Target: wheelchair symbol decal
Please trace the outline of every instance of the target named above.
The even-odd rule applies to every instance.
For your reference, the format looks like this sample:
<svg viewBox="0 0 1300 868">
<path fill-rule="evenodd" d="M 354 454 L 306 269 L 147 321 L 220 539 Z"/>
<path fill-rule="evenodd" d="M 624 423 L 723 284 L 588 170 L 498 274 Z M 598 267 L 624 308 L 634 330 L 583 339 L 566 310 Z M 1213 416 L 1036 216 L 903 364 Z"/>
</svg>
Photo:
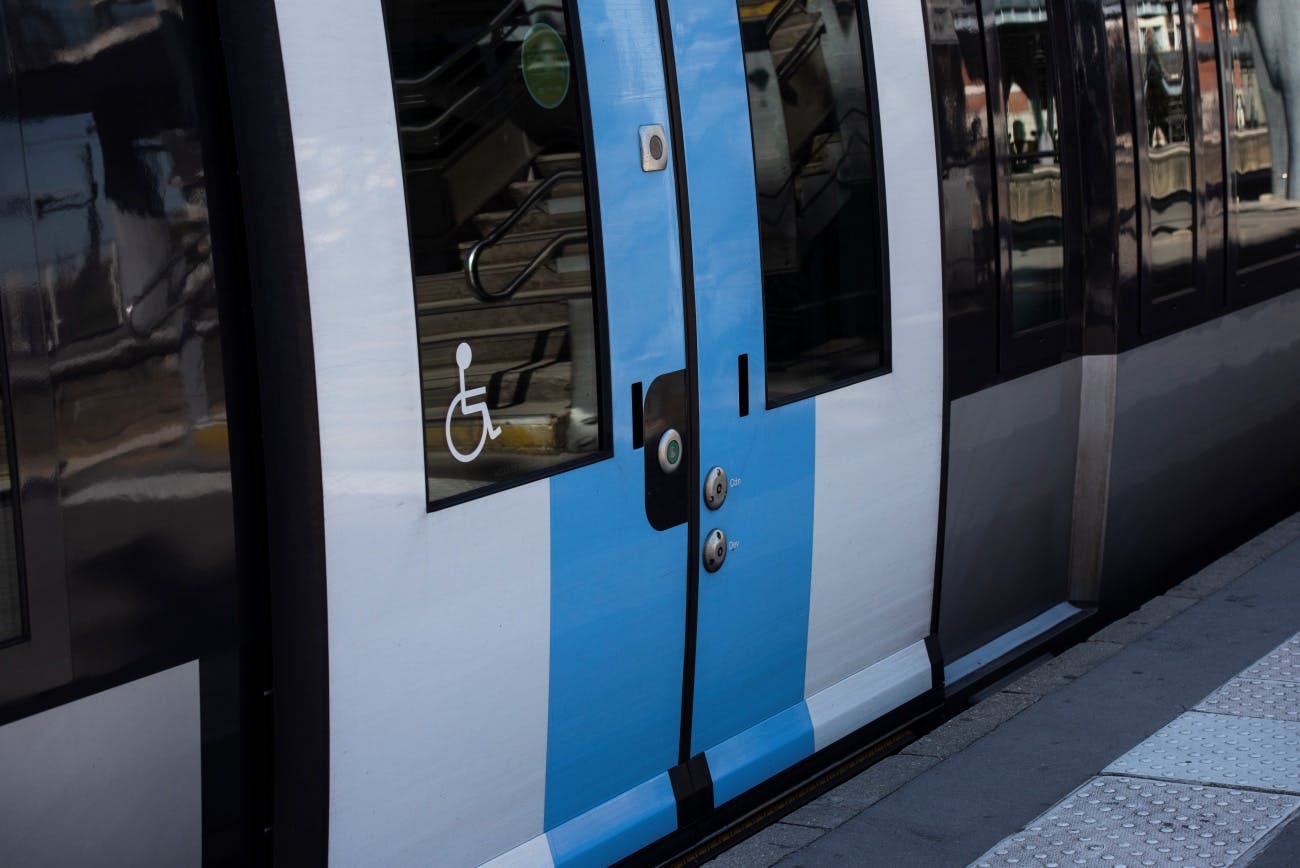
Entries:
<svg viewBox="0 0 1300 868">
<path fill-rule="evenodd" d="M 479 456 L 489 438 L 495 440 L 501 433 L 501 429 L 492 423 L 489 409 L 485 401 L 477 401 L 470 403 L 471 399 L 480 398 L 486 394 L 486 386 L 466 390 L 466 373 L 472 361 L 472 349 L 467 343 L 461 342 L 456 351 L 456 361 L 458 369 L 460 390 L 449 407 L 446 418 L 445 429 L 447 446 L 454 457 L 462 463 L 472 462 Z M 458 412 L 468 418 L 481 413 L 483 424 L 477 445 L 470 453 L 463 453 L 457 449 L 452 436 L 452 423 Z"/>
</svg>

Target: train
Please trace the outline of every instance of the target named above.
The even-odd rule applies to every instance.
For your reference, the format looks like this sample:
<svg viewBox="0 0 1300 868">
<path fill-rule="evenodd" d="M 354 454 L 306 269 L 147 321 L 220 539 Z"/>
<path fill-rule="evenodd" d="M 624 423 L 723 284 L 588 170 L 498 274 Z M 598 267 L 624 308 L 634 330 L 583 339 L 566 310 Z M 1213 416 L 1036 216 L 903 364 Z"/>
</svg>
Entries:
<svg viewBox="0 0 1300 868">
<path fill-rule="evenodd" d="M 0 318 L 5 459 L 0 506 L 0 863 L 16 865 L 599 865 L 668 859 L 1080 630 L 1134 608 L 1300 505 L 1300 6 L 1286 0 L 137 0 L 5 0 L 0 5 Z"/>
</svg>

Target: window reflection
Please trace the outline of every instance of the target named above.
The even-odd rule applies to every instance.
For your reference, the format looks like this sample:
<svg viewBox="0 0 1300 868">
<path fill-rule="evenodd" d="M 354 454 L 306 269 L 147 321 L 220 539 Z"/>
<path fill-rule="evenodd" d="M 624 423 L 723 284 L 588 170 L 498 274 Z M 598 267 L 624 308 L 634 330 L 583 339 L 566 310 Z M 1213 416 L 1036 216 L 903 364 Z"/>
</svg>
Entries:
<svg viewBox="0 0 1300 868">
<path fill-rule="evenodd" d="M 1300 122 L 1300 57 L 1290 48 L 1286 37 L 1300 27 L 1300 10 L 1294 4 L 1227 0 L 1229 111 L 1231 133 L 1230 168 L 1233 180 L 1232 206 L 1237 215 L 1238 273 L 1243 283 L 1269 289 L 1289 289 L 1297 285 L 1293 270 L 1300 252 L 1300 144 L 1292 140 Z"/>
<path fill-rule="evenodd" d="M 5 421 L 0 427 L 0 645 L 22 637 L 24 632 L 18 553 L 15 535 L 15 495 L 9 457 L 9 428 L 2 397 L 0 397 L 0 415 Z"/>
<path fill-rule="evenodd" d="M 48 388 L 49 424 L 28 399 L 18 419 L 26 478 L 41 480 L 57 472 L 59 511 L 70 587 L 92 575 L 97 594 L 120 602 L 95 625 L 101 665 L 116 666 L 136 650 L 109 637 L 135 635 L 158 614 L 157 589 L 174 588 L 176 599 L 200 601 L 219 591 L 221 542 L 229 526 L 228 459 L 220 332 L 207 205 L 208 194 L 192 57 L 195 37 L 176 2 L 4 1 L 9 54 L 0 67 L 12 84 L 16 102 L 0 128 L 6 147 L 0 187 L 10 198 L 0 213 L 0 230 L 10 262 L 32 262 L 39 303 L 13 292 L 5 307 L 8 347 L 15 395 L 33 397 Z M 0 640 L 20 623 L 8 608 L 17 590 L 13 520 L 20 494 L 6 459 L 14 444 L 8 441 L 0 507 Z M 123 511 L 119 484 L 127 486 L 132 500 L 165 502 L 171 528 L 201 527 L 213 545 L 178 554 L 162 545 L 156 522 L 137 509 Z M 138 567 L 98 573 L 108 547 L 132 547 Z M 174 635 L 182 635 L 203 606 L 169 608 Z M 20 504 L 38 532 L 50 514 L 39 504 Z M 38 573 L 32 586 L 34 602 L 56 579 Z M 31 623 L 51 623 L 32 601 Z"/>
<path fill-rule="evenodd" d="M 1190 94 L 1186 73 L 1188 64 L 1180 0 L 1144 0 L 1137 4 L 1137 29 L 1141 82 L 1146 121 L 1148 193 L 1150 202 L 1150 285 L 1153 299 L 1193 287 L 1195 205 L 1190 121 Z"/>
<path fill-rule="evenodd" d="M 1064 314 L 1064 231 L 1056 83 L 1047 0 L 997 0 L 995 22 L 1003 86 L 1009 168 L 1009 217 L 1011 232 L 1011 281 L 1013 330 L 1018 332 L 1060 320 Z"/>
<path fill-rule="evenodd" d="M 950 4 L 933 0 L 930 6 L 932 72 L 938 101 L 942 168 L 941 192 L 944 200 L 945 238 L 944 269 L 949 321 L 969 321 L 987 311 L 990 297 L 996 297 L 997 243 L 992 163 L 990 158 L 989 103 L 985 74 L 983 32 L 975 3 Z M 955 360 L 969 341 L 954 341 L 950 347 L 950 372 L 969 370 L 971 359 Z"/>
<path fill-rule="evenodd" d="M 434 502 L 544 471 L 591 454 L 600 447 L 600 427 L 589 227 L 584 179 L 584 147 L 568 24 L 562 5 L 538 0 L 512 0 L 475 4 L 416 4 L 387 0 L 384 5 L 398 110 L 413 264 L 425 419 L 429 501 Z"/>
<path fill-rule="evenodd" d="M 790 0 L 778 3 L 738 0 L 747 75 L 758 196 L 765 321 L 767 400 L 776 404 L 885 366 L 883 259 L 875 146 L 857 5 L 824 0 Z"/>
</svg>

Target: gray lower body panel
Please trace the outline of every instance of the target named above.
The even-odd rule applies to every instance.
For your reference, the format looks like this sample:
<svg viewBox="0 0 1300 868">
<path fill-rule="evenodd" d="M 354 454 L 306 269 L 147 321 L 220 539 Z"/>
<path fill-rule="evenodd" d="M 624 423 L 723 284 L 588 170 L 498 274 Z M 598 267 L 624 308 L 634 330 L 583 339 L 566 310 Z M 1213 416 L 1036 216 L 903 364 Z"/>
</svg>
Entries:
<svg viewBox="0 0 1300 868">
<path fill-rule="evenodd" d="M 1103 602 L 1122 607 L 1137 602 L 1196 569 L 1271 521 L 1295 510 L 1300 494 L 1300 295 L 1295 291 L 1130 351 L 1119 358 L 1115 424 L 1101 590 Z"/>
<path fill-rule="evenodd" d="M 940 641 L 946 661 L 957 660 L 1030 621 L 1066 599 L 1076 449 L 1079 422 L 1080 360 L 1073 360 L 956 400 L 951 406 L 944 551 L 940 605 Z"/>
<path fill-rule="evenodd" d="M 200 866 L 202 856 L 200 695 L 198 661 L 187 663 L 0 727 L 0 865 L 70 868 L 81 866 Z"/>
</svg>

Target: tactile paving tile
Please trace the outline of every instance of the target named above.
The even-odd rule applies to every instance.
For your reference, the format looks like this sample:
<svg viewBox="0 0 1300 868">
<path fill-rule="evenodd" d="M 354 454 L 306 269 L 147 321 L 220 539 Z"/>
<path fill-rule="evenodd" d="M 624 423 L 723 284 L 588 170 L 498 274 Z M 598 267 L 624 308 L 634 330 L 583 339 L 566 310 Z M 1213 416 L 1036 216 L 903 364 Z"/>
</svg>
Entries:
<svg viewBox="0 0 1300 868">
<path fill-rule="evenodd" d="M 1283 643 L 1240 674 L 1240 678 L 1296 683 L 1300 683 L 1300 636 L 1295 636 Z"/>
<path fill-rule="evenodd" d="M 1149 777 L 1300 793 L 1300 723 L 1189 711 L 1182 715 L 1108 766 L 1103 773 Z"/>
<path fill-rule="evenodd" d="M 1300 684 L 1240 678 L 1234 678 L 1199 703 L 1194 710 L 1205 712 L 1300 722 Z"/>
<path fill-rule="evenodd" d="M 1293 796 L 1158 781 L 1103 776 L 1089 781 L 1018 834 L 1009 836 L 971 865 L 988 868 L 1017 865 L 1056 868 L 1079 865 L 1135 866 L 1227 866 L 1233 864 L 1300 806 L 1300 800 Z"/>
</svg>

